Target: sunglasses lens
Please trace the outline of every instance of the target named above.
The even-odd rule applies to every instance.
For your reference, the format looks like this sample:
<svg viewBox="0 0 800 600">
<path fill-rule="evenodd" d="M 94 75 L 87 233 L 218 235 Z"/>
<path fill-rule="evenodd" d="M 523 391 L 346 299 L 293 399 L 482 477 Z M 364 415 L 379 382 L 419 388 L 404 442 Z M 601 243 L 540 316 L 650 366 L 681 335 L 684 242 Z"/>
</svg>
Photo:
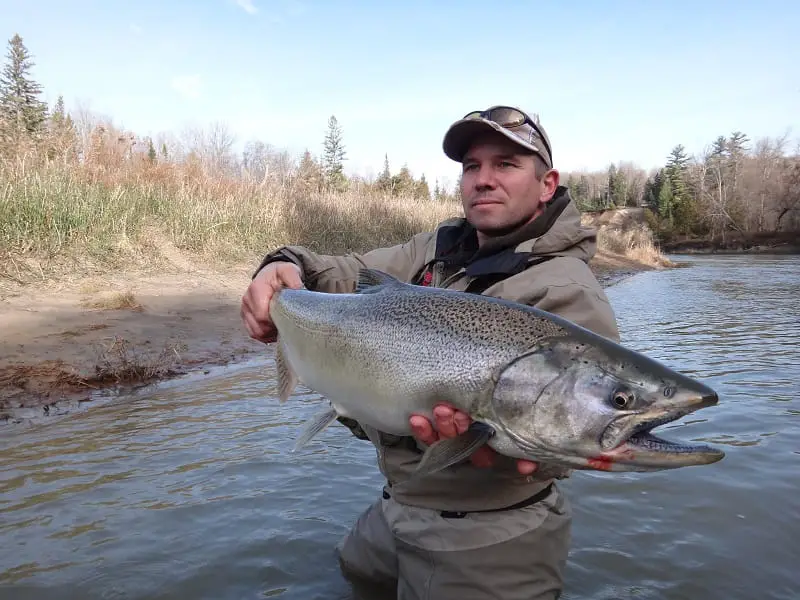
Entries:
<svg viewBox="0 0 800 600">
<path fill-rule="evenodd" d="M 462 118 L 466 119 L 474 119 L 481 118 L 481 111 L 472 111 L 474 112 L 469 113 Z"/>
<path fill-rule="evenodd" d="M 526 120 L 525 115 L 519 111 L 511 108 L 496 108 L 491 112 L 490 119 L 505 127 L 518 127 L 524 124 Z"/>
</svg>

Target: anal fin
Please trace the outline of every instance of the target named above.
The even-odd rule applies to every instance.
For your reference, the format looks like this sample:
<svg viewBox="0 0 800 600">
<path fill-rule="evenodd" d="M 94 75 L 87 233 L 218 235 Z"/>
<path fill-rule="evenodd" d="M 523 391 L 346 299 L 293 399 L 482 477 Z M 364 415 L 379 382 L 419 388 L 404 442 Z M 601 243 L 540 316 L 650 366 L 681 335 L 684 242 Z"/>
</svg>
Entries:
<svg viewBox="0 0 800 600">
<path fill-rule="evenodd" d="M 279 337 L 278 339 L 275 354 L 278 388 L 278 396 L 280 404 L 286 402 L 294 390 L 299 381 L 286 357 L 286 351 Z"/>
<path fill-rule="evenodd" d="M 434 473 L 469 458 L 476 450 L 487 442 L 494 434 L 494 430 L 486 424 L 474 421 L 465 432 L 453 438 L 441 439 L 430 446 L 424 453 L 419 465 L 412 475 L 413 479 Z"/>
<path fill-rule="evenodd" d="M 292 452 L 294 452 L 306 444 L 313 438 L 324 430 L 337 419 L 338 415 L 337 411 L 331 407 L 318 412 L 305 424 L 296 441 Z"/>
</svg>

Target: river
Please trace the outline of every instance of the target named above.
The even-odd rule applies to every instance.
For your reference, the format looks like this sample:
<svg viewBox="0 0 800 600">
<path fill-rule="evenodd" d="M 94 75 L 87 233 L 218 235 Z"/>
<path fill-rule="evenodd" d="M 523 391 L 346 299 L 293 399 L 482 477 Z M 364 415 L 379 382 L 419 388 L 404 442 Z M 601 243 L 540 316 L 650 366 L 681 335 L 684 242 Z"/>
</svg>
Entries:
<svg viewBox="0 0 800 600">
<path fill-rule="evenodd" d="M 279 407 L 270 362 L 262 360 L 169 382 L 96 405 L 90 409 L 29 428 L 6 429 L 0 439 L 0 598 L 252 599 L 350 599 L 350 589 L 339 573 L 332 547 L 381 488 L 372 448 L 336 425 L 296 455 L 288 452 L 301 422 L 315 412 L 321 399 L 311 393 Z M 638 274 L 608 289 L 626 344 L 712 385 L 721 394 L 720 404 L 674 426 L 664 435 L 686 440 L 704 440 L 726 449 L 727 457 L 715 465 L 651 474 L 577 473 L 563 483 L 576 513 L 564 599 L 758 600 L 800 598 L 800 256 L 680 256 L 687 268 Z"/>
</svg>

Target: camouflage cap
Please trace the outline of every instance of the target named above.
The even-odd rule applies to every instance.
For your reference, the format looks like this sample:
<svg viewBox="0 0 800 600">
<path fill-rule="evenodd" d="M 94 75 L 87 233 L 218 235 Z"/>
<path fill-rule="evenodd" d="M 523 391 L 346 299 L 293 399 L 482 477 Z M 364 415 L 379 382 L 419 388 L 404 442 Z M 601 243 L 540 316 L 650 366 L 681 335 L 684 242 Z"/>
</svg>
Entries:
<svg viewBox="0 0 800 600">
<path fill-rule="evenodd" d="M 543 127 L 518 108 L 507 106 L 493 106 L 488 109 L 469 113 L 451 125 L 443 138 L 443 148 L 446 155 L 454 161 L 460 162 L 475 137 L 488 131 L 496 131 L 522 147 L 539 155 L 549 168 L 553 168 L 552 153 L 549 139 Z"/>
</svg>

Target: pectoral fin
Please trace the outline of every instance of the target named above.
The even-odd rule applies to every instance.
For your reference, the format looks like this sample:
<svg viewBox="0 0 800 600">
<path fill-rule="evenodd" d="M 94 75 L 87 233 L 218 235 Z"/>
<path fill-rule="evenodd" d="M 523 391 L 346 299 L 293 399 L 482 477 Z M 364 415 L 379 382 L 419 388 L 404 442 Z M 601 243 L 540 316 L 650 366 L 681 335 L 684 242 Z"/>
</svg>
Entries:
<svg viewBox="0 0 800 600">
<path fill-rule="evenodd" d="M 486 424 L 478 422 L 473 422 L 466 432 L 456 437 L 443 439 L 430 446 L 424 453 L 419 465 L 412 475 L 412 478 L 416 478 L 434 473 L 469 458 L 476 450 L 487 442 L 494 434 L 494 430 Z"/>
<path fill-rule="evenodd" d="M 294 452 L 306 444 L 313 438 L 324 430 L 337 419 L 338 415 L 337 411 L 332 408 L 327 408 L 315 414 L 304 426 L 296 441 L 292 452 Z"/>
<path fill-rule="evenodd" d="M 279 338 L 276 345 L 275 358 L 277 375 L 279 403 L 284 403 L 293 392 L 298 383 L 298 378 L 287 359 L 284 346 Z"/>
</svg>

